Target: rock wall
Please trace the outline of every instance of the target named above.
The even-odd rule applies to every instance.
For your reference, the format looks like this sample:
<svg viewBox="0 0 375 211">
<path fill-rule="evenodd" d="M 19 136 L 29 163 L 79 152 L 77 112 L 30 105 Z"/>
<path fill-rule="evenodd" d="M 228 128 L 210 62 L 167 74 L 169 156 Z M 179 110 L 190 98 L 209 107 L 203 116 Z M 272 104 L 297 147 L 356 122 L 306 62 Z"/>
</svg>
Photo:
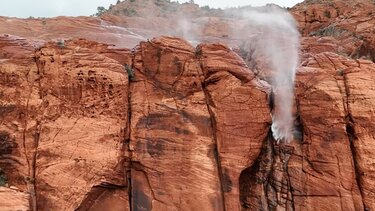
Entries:
<svg viewBox="0 0 375 211">
<path fill-rule="evenodd" d="M 0 36 L 0 59 L 1 133 L 0 167 L 6 178 L 6 186 L 12 186 L 1 191 L 0 206 L 3 210 L 251 210 L 375 210 L 374 194 L 373 157 L 375 129 L 374 121 L 375 111 L 374 63 L 366 60 L 354 60 L 331 53 L 318 53 L 307 56 L 299 70 L 296 81 L 295 108 L 295 139 L 290 143 L 275 143 L 270 133 L 272 102 L 268 83 L 259 79 L 237 54 L 222 44 L 202 44 L 195 48 L 179 38 L 163 37 L 140 43 L 134 50 L 112 49 L 106 45 L 80 39 L 68 41 L 63 46 L 50 42 L 36 49 L 33 41 L 11 36 Z M 16 201 L 10 204 L 7 199 L 14 196 Z"/>
<path fill-rule="evenodd" d="M 2 159 L 1 168 L 5 170 L 8 183 L 30 194 L 30 206 L 32 210 L 73 210 L 78 208 L 87 193 L 89 198 L 92 191 L 97 187 L 115 186 L 120 188 L 127 185 L 123 170 L 124 139 L 128 125 L 128 80 L 127 76 L 123 71 L 123 66 L 114 60 L 90 50 L 73 44 L 61 47 L 53 43 L 33 51 L 27 41 L 11 37 L 1 37 L 2 61 L 0 65 L 1 75 L 1 100 L 2 116 L 1 133 L 4 140 L 9 147 L 1 153 Z"/>
<path fill-rule="evenodd" d="M 375 20 L 375 3 L 371 0 L 357 0 L 353 1 L 331 0 L 311 0 L 309 1 L 305 1 L 293 7 L 290 11 L 294 16 L 299 26 L 302 36 L 307 37 L 311 36 L 324 39 L 318 39 L 313 42 L 305 41 L 306 44 L 313 43 L 314 48 L 318 49 L 324 46 L 327 46 L 327 38 L 331 47 L 336 46 L 334 52 L 354 58 L 364 58 L 370 60 L 375 61 L 375 38 L 374 34 Z"/>
</svg>

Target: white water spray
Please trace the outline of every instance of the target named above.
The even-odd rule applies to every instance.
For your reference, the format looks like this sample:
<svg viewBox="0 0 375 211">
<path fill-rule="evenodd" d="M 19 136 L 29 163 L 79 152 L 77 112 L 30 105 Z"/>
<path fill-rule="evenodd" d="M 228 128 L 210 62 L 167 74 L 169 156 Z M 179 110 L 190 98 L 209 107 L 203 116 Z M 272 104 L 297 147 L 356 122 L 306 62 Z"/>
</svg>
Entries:
<svg viewBox="0 0 375 211">
<path fill-rule="evenodd" d="M 255 25 L 258 31 L 259 37 L 257 38 L 256 51 L 253 56 L 259 57 L 266 61 L 269 67 L 272 71 L 271 76 L 271 81 L 274 97 L 274 109 L 272 115 L 272 127 L 271 127 L 274 138 L 278 141 L 283 140 L 287 142 L 293 139 L 294 124 L 294 120 L 292 112 L 294 96 L 294 82 L 296 70 L 299 60 L 299 50 L 300 36 L 295 21 L 291 15 L 286 11 L 277 7 L 271 7 L 264 11 L 258 11 L 254 10 L 245 12 L 244 16 Z"/>
</svg>

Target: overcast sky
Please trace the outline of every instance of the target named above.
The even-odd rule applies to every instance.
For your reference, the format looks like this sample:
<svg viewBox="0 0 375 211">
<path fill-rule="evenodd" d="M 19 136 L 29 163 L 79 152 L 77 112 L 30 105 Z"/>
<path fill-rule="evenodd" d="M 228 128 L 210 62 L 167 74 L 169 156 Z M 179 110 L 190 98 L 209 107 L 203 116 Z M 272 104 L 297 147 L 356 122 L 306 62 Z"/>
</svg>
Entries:
<svg viewBox="0 0 375 211">
<path fill-rule="evenodd" d="M 0 0 L 0 16 L 6 16 L 26 18 L 30 16 L 37 17 L 71 16 L 87 16 L 96 13 L 97 7 L 102 6 L 108 8 L 110 4 L 115 4 L 118 0 Z M 291 7 L 303 0 L 195 0 L 195 3 L 199 4 L 202 6 L 209 5 L 210 7 L 221 8 L 236 6 L 250 5 L 255 6 L 261 6 L 271 2 L 285 7 Z M 187 0 L 179 0 L 180 3 L 189 1 Z"/>
</svg>

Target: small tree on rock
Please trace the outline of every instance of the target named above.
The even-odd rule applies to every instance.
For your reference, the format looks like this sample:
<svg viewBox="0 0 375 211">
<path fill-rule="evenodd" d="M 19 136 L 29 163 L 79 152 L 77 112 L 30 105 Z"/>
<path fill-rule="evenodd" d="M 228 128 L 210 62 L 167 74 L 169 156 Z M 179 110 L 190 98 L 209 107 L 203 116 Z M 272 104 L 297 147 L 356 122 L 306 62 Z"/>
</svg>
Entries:
<svg viewBox="0 0 375 211">
<path fill-rule="evenodd" d="M 96 16 L 100 16 L 106 12 L 107 12 L 107 9 L 104 8 L 106 7 L 100 6 L 98 8 L 97 6 L 97 11 Z"/>
</svg>

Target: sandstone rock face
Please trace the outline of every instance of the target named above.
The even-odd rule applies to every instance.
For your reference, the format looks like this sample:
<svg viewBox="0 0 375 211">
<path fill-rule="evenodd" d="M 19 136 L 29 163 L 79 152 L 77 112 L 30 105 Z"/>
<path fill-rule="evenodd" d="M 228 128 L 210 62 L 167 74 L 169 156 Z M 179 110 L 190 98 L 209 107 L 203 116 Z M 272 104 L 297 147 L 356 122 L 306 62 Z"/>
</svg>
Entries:
<svg viewBox="0 0 375 211">
<path fill-rule="evenodd" d="M 374 128 L 374 118 L 375 114 L 374 105 L 374 96 L 375 92 L 374 81 L 375 77 L 374 72 L 374 63 L 369 62 L 361 59 L 355 67 L 346 69 L 346 74 L 345 76 L 348 93 L 347 94 L 347 107 L 349 115 L 349 119 L 348 132 L 354 148 L 354 158 L 356 162 L 359 176 L 359 183 L 362 190 L 362 193 L 365 206 L 368 210 L 375 210 L 375 198 L 373 189 L 375 181 L 373 160 L 375 159 L 373 151 L 375 147 L 374 142 L 375 133 Z"/>
<path fill-rule="evenodd" d="M 85 196 L 93 188 L 97 186 L 105 186 L 126 187 L 126 179 L 124 175 L 122 157 L 128 119 L 127 109 L 128 93 L 128 80 L 123 66 L 116 61 L 86 48 L 82 48 L 78 45 L 68 43 L 62 48 L 55 44 L 47 45 L 37 50 L 31 51 L 29 46 L 23 44 L 24 40 L 20 40 L 10 37 L 2 38 L 3 49 L 12 46 L 15 53 L 5 51 L 1 65 L 1 83 L 2 123 L 1 134 L 8 147 L 0 156 L 7 158 L 2 168 L 6 171 L 9 183 L 29 193 L 31 197 L 32 210 L 72 210 L 77 209 Z"/>
<path fill-rule="evenodd" d="M 26 211 L 30 210 L 29 197 L 29 195 L 25 193 L 10 188 L 0 187 L 0 208 L 3 210 L 15 210 Z"/>
<path fill-rule="evenodd" d="M 304 61 L 298 72 L 296 88 L 296 126 L 295 139 L 290 143 L 276 143 L 269 132 L 272 101 L 269 102 L 270 87 L 267 83 L 257 78 L 237 54 L 221 44 L 200 45 L 195 49 L 185 41 L 170 37 L 163 37 L 140 43 L 134 53 L 122 49 L 111 50 L 105 45 L 83 40 L 71 40 L 62 47 L 53 42 L 36 49 L 32 47 L 33 41 L 8 36 L 1 39 L 2 57 L 1 69 L 2 79 L 2 141 L 6 143 L 1 155 L 4 161 L 1 167 L 7 177 L 7 185 L 14 186 L 27 193 L 30 209 L 47 210 L 195 210 L 199 209 L 216 210 L 374 210 L 372 154 L 374 105 L 373 100 L 374 63 L 364 60 L 351 60 L 332 53 L 315 54 Z"/>
<path fill-rule="evenodd" d="M 201 41 L 208 42 L 219 42 L 240 50 L 244 50 L 251 54 L 255 49 L 246 49 L 254 42 L 253 38 L 257 36 L 258 30 L 253 21 L 241 16 L 243 12 L 272 9 L 276 5 L 269 5 L 263 8 L 255 8 L 247 7 L 222 10 L 203 7 L 199 8 L 197 4 L 181 4 L 174 2 L 151 0 L 146 1 L 138 0 L 136 1 L 123 1 L 109 8 L 108 12 L 98 17 L 79 17 L 33 18 L 24 19 L 0 17 L 0 34 L 10 34 L 28 38 L 42 43 L 50 41 L 67 40 L 74 38 L 83 38 L 113 45 L 114 48 L 133 48 L 141 41 L 145 41 L 154 37 L 165 35 L 182 37 L 197 44 Z M 333 52 L 357 59 L 362 57 L 374 61 L 375 55 L 374 47 L 375 43 L 374 29 L 375 23 L 375 6 L 372 0 L 357 0 L 353 1 L 335 0 L 308 0 L 295 6 L 289 10 L 296 20 L 303 36 L 302 43 L 302 49 L 311 52 L 317 51 L 321 53 L 323 49 L 328 49 Z M 251 62 L 246 61 L 246 56 L 244 56 L 245 62 L 253 69 Z"/>
<path fill-rule="evenodd" d="M 77 38 L 83 38 L 99 42 L 115 45 L 119 48 L 132 48 L 142 40 L 146 39 L 145 38 L 121 27 L 112 26 L 111 24 L 102 19 L 91 17 L 65 17 L 47 18 L 29 19 L 9 18 L 1 17 L 0 15 L 0 34 L 9 34 L 24 37 L 43 43 L 50 41 L 67 40 Z"/>
<path fill-rule="evenodd" d="M 132 181 L 132 205 L 134 210 L 195 210 L 199 209 L 210 210 L 223 210 L 217 162 L 215 158 L 215 143 L 211 120 L 207 106 L 202 84 L 204 77 L 201 67 L 195 56 L 194 48 L 181 40 L 168 38 L 161 38 L 147 42 L 141 43 L 135 54 L 133 67 L 136 74 L 130 87 L 131 111 L 130 145 L 132 152 L 132 161 L 135 165 L 131 175 Z"/>
<path fill-rule="evenodd" d="M 351 141 L 347 129 L 347 117 L 348 113 L 345 103 L 347 92 L 345 85 L 345 73 L 340 71 L 343 68 L 352 68 L 354 64 L 333 54 L 319 54 L 309 59 L 308 64 L 302 68 L 298 77 L 296 98 L 301 124 L 303 130 L 302 145 L 297 148 L 302 157 L 292 156 L 289 165 L 289 169 L 291 169 L 291 181 L 292 187 L 296 190 L 295 205 L 297 209 L 314 209 L 310 206 L 317 205 L 322 210 L 363 210 L 363 204 L 360 191 L 356 179 L 356 170 L 351 147 Z M 321 201 L 326 201 L 332 203 L 317 203 Z"/>
<path fill-rule="evenodd" d="M 247 69 L 245 63 L 238 59 L 238 55 L 221 45 L 203 45 L 198 47 L 198 50 L 201 54 L 202 67 L 205 74 L 205 83 L 206 95 L 208 99 L 208 107 L 213 118 L 218 159 L 220 165 L 222 189 L 224 196 L 226 210 L 241 210 L 241 205 L 239 202 L 240 193 L 239 188 L 241 186 L 240 173 L 247 167 L 253 165 L 260 152 L 263 141 L 268 134 L 270 119 L 267 94 L 267 87 L 262 87 L 260 82 L 256 78 L 254 74 Z M 223 87 L 229 87 L 224 90 Z"/>
<path fill-rule="evenodd" d="M 332 44 L 339 42 L 339 47 L 336 52 L 355 58 L 364 58 L 375 61 L 375 52 L 374 48 L 375 42 L 374 30 L 375 24 L 375 5 L 373 1 L 369 0 L 343 1 L 338 0 L 330 1 L 324 0 L 322 1 L 314 0 L 312 1 L 306 1 L 299 4 L 292 8 L 291 12 L 297 20 L 301 32 L 303 36 L 307 36 L 328 37 L 333 40 Z"/>
<path fill-rule="evenodd" d="M 272 89 L 266 81 L 271 72 L 261 58 L 254 61 L 251 42 L 245 37 L 252 33 L 247 22 L 236 22 L 242 33 L 233 35 L 229 19 L 199 17 L 198 24 L 207 23 L 202 34 L 205 40 L 221 41 L 236 49 L 237 54 L 224 44 L 201 44 L 196 47 L 181 39 L 163 36 L 145 42 L 138 32 L 150 35 L 158 25 L 162 28 L 168 25 L 167 18 L 154 17 L 153 21 L 140 17 L 123 18 L 109 15 L 98 18 L 84 18 L 28 19 L 25 28 L 25 20 L 0 18 L 0 33 L 16 34 L 25 38 L 9 35 L 0 35 L 0 186 L 0 210 L 249 210 L 375 210 L 374 146 L 375 128 L 375 65 L 372 61 L 372 21 L 373 4 L 363 0 L 357 2 L 327 1 L 300 4 L 291 10 L 299 22 L 302 33 L 301 61 L 296 80 L 294 113 L 295 119 L 294 140 L 288 143 L 274 141 L 270 130 L 273 101 Z M 129 28 L 138 24 L 143 27 L 151 25 L 149 30 Z M 339 34 L 332 32 L 332 25 L 339 28 Z M 75 37 L 92 39 L 103 43 L 82 39 L 69 39 Z M 197 11 L 196 7 L 185 7 L 189 11 Z M 120 47 L 132 47 L 137 44 L 136 48 L 129 50 Z"/>
<path fill-rule="evenodd" d="M 332 197 L 330 201 L 339 200 L 330 205 L 329 209 L 354 210 L 374 210 L 374 205 L 371 188 L 374 181 L 372 175 L 373 170 L 369 162 L 375 158 L 366 152 L 372 151 L 373 139 L 367 137 L 372 136 L 374 127 L 370 120 L 373 116 L 373 74 L 368 71 L 374 68 L 374 63 L 363 60 L 350 60 L 331 53 L 323 53 L 310 58 L 300 72 L 297 85 L 297 103 L 304 134 L 303 138 L 308 161 L 307 165 L 313 172 L 312 176 L 327 182 L 320 182 L 310 190 L 315 196 L 324 195 L 324 191 L 329 191 Z M 335 209 L 334 204 L 341 205 Z M 321 108 L 325 113 L 319 113 Z M 329 105 L 323 102 L 330 102 Z"/>
<path fill-rule="evenodd" d="M 374 150 L 372 146 L 373 138 L 372 132 L 374 127 L 370 121 L 373 115 L 372 94 L 373 75 L 367 71 L 374 68 L 374 63 L 363 60 L 351 60 L 332 53 L 322 53 L 309 58 L 299 70 L 296 85 L 296 125 L 297 129 L 294 140 L 288 144 L 278 144 L 270 137 L 265 142 L 262 152 L 254 164 L 243 172 L 240 178 L 241 204 L 249 210 L 374 210 L 372 191 L 372 166 L 368 161 L 375 159 L 368 153 Z M 351 81 L 361 81 L 361 86 L 357 83 L 350 85 Z M 353 115 L 358 116 L 361 120 L 354 121 Z M 366 95 L 360 90 L 366 89 Z M 351 107 L 355 107 L 354 111 Z"/>
<path fill-rule="evenodd" d="M 131 134 L 130 143 L 131 157 L 135 170 L 132 169 L 132 203 L 134 209 L 175 210 L 193 210 L 204 209 L 209 210 L 240 209 L 238 178 L 243 168 L 252 164 L 253 159 L 259 154 L 263 138 L 268 134 L 269 110 L 267 104 L 267 94 L 260 87 L 256 87 L 255 77 L 237 55 L 226 47 L 218 45 L 200 46 L 196 51 L 188 44 L 177 39 L 164 37 L 147 43 L 141 43 L 135 54 L 133 66 L 135 74 L 130 90 L 131 96 Z M 253 115 L 255 111 L 261 112 L 258 118 L 251 121 L 249 117 Z M 229 84 L 234 88 L 220 93 L 221 88 Z M 231 55 L 226 60 L 220 61 L 221 57 L 227 54 Z M 254 111 L 241 116 L 244 111 L 255 108 Z M 177 171 L 170 171 L 171 165 Z M 244 106 L 237 102 L 247 102 Z M 251 95 L 245 97 L 248 91 Z M 248 100 L 252 98 L 257 101 Z M 248 141 L 245 137 L 253 141 Z"/>
<path fill-rule="evenodd" d="M 38 204 L 45 209 L 76 209 L 83 197 L 92 187 L 107 184 L 119 186 L 125 186 L 121 164 L 122 151 L 127 125 L 127 97 L 128 80 L 122 66 L 116 61 L 101 55 L 96 55 L 88 50 L 70 47 L 68 43 L 64 49 L 54 46 L 46 46 L 35 52 L 38 78 L 39 106 L 40 114 L 36 116 L 35 126 L 37 135 L 34 159 L 36 186 L 38 190 L 39 197 Z M 64 205 L 68 202 L 69 206 Z"/>
</svg>

